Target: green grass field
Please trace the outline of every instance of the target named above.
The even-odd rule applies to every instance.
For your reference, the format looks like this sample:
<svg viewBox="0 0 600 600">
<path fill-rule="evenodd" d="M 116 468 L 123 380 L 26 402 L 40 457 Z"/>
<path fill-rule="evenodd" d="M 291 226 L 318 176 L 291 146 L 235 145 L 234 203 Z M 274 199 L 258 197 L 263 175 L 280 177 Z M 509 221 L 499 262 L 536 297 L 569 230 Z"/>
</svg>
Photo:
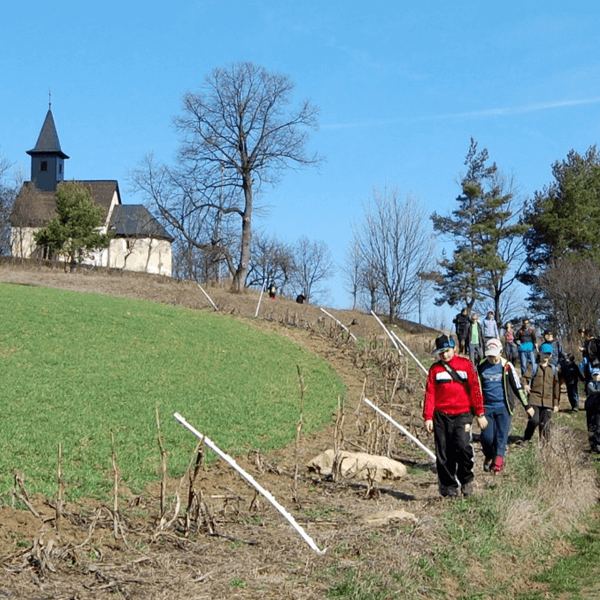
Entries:
<svg viewBox="0 0 600 600">
<path fill-rule="evenodd" d="M 157 442 L 156 408 L 160 416 L 163 441 L 168 453 L 169 475 L 181 475 L 198 440 L 171 417 L 175 411 L 226 451 L 235 454 L 250 448 L 268 450 L 293 441 L 300 412 L 299 367 L 305 380 L 304 432 L 315 430 L 331 418 L 332 410 L 345 391 L 340 379 L 326 363 L 289 340 L 233 318 L 148 302 L 0 283 L 0 360 L 2 367 L 0 382 L 0 494 L 5 496 L 14 488 L 13 470 L 24 471 L 29 492 L 57 496 L 58 443 L 63 445 L 63 473 L 68 501 L 83 497 L 106 497 L 111 488 L 111 430 L 114 434 L 116 456 L 123 482 L 137 493 L 149 482 L 160 478 L 160 454 Z"/>
</svg>

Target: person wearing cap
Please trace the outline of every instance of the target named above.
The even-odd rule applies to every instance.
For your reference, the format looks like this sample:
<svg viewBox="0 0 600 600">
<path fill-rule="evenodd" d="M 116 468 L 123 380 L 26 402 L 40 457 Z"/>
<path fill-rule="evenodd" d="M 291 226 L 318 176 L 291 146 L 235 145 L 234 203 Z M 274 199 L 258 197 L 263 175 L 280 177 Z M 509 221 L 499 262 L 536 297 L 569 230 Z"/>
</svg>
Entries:
<svg viewBox="0 0 600 600">
<path fill-rule="evenodd" d="M 509 386 L 520 401 L 530 417 L 534 416 L 534 409 L 530 406 L 526 395 L 524 391 L 517 371 L 513 364 L 501 356 L 502 344 L 500 340 L 494 337 L 486 342 L 485 352 L 486 358 L 479 363 L 477 370 L 482 389 L 486 417 L 489 425 L 481 432 L 480 439 L 484 456 L 484 471 L 500 472 L 503 468 L 514 408 L 514 402 L 509 390 Z"/>
<path fill-rule="evenodd" d="M 560 400 L 560 381 L 556 367 L 549 362 L 553 352 L 552 344 L 545 342 L 540 345 L 540 361 L 536 372 L 525 386 L 525 390 L 528 395 L 529 404 L 534 407 L 534 415 L 529 417 L 522 441 L 530 441 L 537 427 L 539 429 L 540 440 L 548 436 L 552 412 L 558 412 Z"/>
<path fill-rule="evenodd" d="M 586 386 L 586 397 L 592 394 L 600 391 L 600 368 L 595 367 L 591 369 L 590 374 L 591 372 L 591 379 Z"/>
<path fill-rule="evenodd" d="M 471 428 L 474 414 L 482 431 L 487 425 L 481 390 L 475 369 L 470 360 L 455 354 L 455 344 L 453 338 L 441 334 L 435 341 L 434 355 L 439 359 L 430 367 L 426 387 L 423 415 L 427 432 L 434 434 L 437 459 L 436 462 L 440 495 L 447 497 L 456 497 L 460 489 L 463 495 L 468 496 L 473 493 L 473 474 L 474 454 L 472 444 Z"/>
</svg>

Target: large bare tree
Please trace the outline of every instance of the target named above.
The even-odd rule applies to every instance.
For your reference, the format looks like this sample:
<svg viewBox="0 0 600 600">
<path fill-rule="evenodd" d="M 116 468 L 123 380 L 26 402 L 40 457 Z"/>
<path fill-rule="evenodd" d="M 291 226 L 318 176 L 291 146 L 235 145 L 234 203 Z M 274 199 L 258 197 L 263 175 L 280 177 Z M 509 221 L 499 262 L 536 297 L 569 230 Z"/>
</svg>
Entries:
<svg viewBox="0 0 600 600">
<path fill-rule="evenodd" d="M 182 113 L 173 121 L 181 139 L 175 166 L 156 165 L 150 156 L 131 176 L 136 188 L 144 191 L 166 224 L 178 232 L 185 242 L 222 256 L 227 262 L 232 278 L 232 290 L 239 291 L 245 286 L 249 265 L 256 194 L 263 184 L 276 184 L 286 169 L 316 164 L 320 159 L 317 154 L 309 154 L 307 150 L 308 131 L 317 127 L 318 109 L 306 99 L 295 110 L 288 110 L 294 85 L 289 76 L 272 72 L 248 62 L 239 62 L 212 71 L 199 92 L 189 92 L 184 95 Z M 223 231 L 230 231 L 232 217 L 239 220 L 239 241 L 232 247 Z"/>
<path fill-rule="evenodd" d="M 409 194 L 403 201 L 396 187 L 380 189 L 374 189 L 372 202 L 366 206 L 364 221 L 354 228 L 352 243 L 359 253 L 364 291 L 368 296 L 372 305 L 376 302 L 383 302 L 391 321 L 396 317 L 405 317 L 419 306 L 421 292 L 422 288 L 420 274 L 427 270 L 434 258 L 434 245 L 432 233 L 428 226 L 426 216 L 417 199 Z"/>
</svg>

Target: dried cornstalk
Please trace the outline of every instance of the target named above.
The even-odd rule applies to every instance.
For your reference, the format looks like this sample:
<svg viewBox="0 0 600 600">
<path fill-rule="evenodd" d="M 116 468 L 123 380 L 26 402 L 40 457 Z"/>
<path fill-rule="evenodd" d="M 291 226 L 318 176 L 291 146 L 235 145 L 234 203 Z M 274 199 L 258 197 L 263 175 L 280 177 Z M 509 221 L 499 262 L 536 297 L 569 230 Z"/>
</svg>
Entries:
<svg viewBox="0 0 600 600">
<path fill-rule="evenodd" d="M 62 445 L 60 442 L 58 445 L 58 464 L 57 468 L 58 488 L 58 496 L 55 509 L 55 519 L 56 529 L 60 534 L 62 527 L 62 510 L 63 504 L 64 482 L 62 476 Z"/>
<path fill-rule="evenodd" d="M 305 387 L 304 379 L 299 365 L 297 365 L 297 369 L 300 386 L 300 414 L 296 429 L 296 434 L 294 454 L 294 475 L 292 495 L 295 502 L 299 505 L 298 488 L 299 462 L 299 452 L 303 422 L 304 397 Z"/>
<path fill-rule="evenodd" d="M 166 500 L 167 478 L 167 455 L 162 441 L 158 408 L 156 408 L 157 439 L 161 455 L 161 474 L 162 472 L 161 485 L 160 510 L 160 522 L 162 523 L 164 519 L 166 510 Z"/>
</svg>

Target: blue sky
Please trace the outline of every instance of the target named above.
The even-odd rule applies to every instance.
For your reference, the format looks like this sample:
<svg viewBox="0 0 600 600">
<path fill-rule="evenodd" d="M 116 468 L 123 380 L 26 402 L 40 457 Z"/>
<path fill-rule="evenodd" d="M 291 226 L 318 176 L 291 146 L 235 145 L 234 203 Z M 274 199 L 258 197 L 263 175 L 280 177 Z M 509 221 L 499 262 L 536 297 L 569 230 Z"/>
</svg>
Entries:
<svg viewBox="0 0 600 600">
<path fill-rule="evenodd" d="M 260 201 L 268 210 L 255 225 L 291 243 L 303 235 L 327 243 L 337 264 L 343 262 L 353 223 L 360 221 L 373 187 L 397 186 L 402 193 L 416 196 L 427 212 L 447 213 L 454 208 L 459 178 L 472 135 L 504 174 L 512 174 L 525 197 L 551 182 L 551 165 L 573 149 L 582 153 L 600 139 L 600 4 L 587 2 L 466 2 L 382 0 L 305 0 L 294 3 L 280 0 L 156 1 L 0 1 L 0 62 L 3 84 L 0 90 L 0 153 L 29 177 L 29 158 L 24 152 L 34 147 L 48 107 L 48 90 L 63 151 L 71 157 L 66 164 L 67 179 L 118 179 L 125 203 L 142 202 L 128 190 L 127 173 L 151 150 L 160 160 L 171 161 L 178 142 L 170 121 L 180 110 L 182 93 L 198 90 L 212 69 L 236 61 L 248 61 L 289 75 L 296 84 L 296 99 L 310 98 L 320 109 L 320 129 L 311 135 L 310 146 L 328 159 L 320 168 L 287 173 L 276 189 L 264 189 Z M 332 305 L 341 309 L 352 304 L 339 276 L 330 282 Z"/>
</svg>

